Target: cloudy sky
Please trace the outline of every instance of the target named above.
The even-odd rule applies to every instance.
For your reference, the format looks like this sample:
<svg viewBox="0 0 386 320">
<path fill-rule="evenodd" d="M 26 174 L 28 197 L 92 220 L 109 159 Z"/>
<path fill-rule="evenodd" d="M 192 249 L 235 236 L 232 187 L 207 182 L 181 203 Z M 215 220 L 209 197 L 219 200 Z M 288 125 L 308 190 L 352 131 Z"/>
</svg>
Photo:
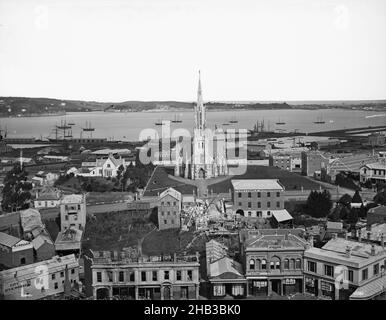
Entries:
<svg viewBox="0 0 386 320">
<path fill-rule="evenodd" d="M 23 96 L 106 101 L 141 100 L 195 100 L 198 71 L 201 68 L 204 100 L 331 100 L 386 99 L 386 1 L 380 0 L 149 0 L 0 0 L 0 96 Z"/>
</svg>

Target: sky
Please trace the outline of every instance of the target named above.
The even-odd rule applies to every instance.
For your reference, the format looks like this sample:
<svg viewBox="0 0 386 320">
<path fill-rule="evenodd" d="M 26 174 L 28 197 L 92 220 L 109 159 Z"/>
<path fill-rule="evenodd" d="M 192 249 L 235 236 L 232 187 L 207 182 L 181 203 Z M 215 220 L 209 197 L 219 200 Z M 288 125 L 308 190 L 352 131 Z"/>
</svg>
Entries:
<svg viewBox="0 0 386 320">
<path fill-rule="evenodd" d="M 386 98 L 386 0 L 156 0 L 0 0 L 0 96 L 23 96 L 115 102 L 130 100 L 170 100 L 191 101 L 196 100 L 198 69 L 201 73 L 204 100 L 249 100 L 268 101 L 319 100 L 373 100 Z"/>
</svg>

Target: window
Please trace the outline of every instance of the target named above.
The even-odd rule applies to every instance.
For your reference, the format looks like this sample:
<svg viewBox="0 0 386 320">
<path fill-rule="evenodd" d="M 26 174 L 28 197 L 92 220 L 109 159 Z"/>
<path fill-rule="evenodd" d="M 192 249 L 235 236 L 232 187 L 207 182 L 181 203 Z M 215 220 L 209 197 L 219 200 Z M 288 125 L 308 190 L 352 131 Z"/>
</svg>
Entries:
<svg viewBox="0 0 386 320">
<path fill-rule="evenodd" d="M 334 275 L 334 267 L 329 265 L 324 265 L 324 274 L 328 276 L 333 277 Z"/>
<path fill-rule="evenodd" d="M 252 204 L 251 202 L 248 202 L 248 208 L 251 208 Z"/>
<path fill-rule="evenodd" d="M 119 271 L 119 282 L 124 282 L 124 272 L 123 271 Z"/>
<path fill-rule="evenodd" d="M 167 220 L 164 220 L 164 224 L 167 224 Z"/>
<path fill-rule="evenodd" d="M 54 289 L 58 289 L 58 283 L 56 281 L 54 284 Z"/>
<path fill-rule="evenodd" d="M 80 204 L 78 204 L 78 210 L 82 209 L 81 208 Z"/>
<path fill-rule="evenodd" d="M 316 273 L 317 267 L 316 262 L 310 261 L 308 261 L 307 264 L 307 269 L 308 271 Z"/>
<path fill-rule="evenodd" d="M 242 202 L 240 202 L 237 204 L 241 207 L 242 206 Z"/>
<path fill-rule="evenodd" d="M 284 269 L 289 269 L 289 259 L 285 259 L 284 262 Z"/>
<path fill-rule="evenodd" d="M 276 192 L 276 197 L 280 197 L 280 192 Z"/>
<path fill-rule="evenodd" d="M 267 211 L 267 216 L 270 216 L 271 214 L 271 212 L 269 211 Z"/>
<path fill-rule="evenodd" d="M 20 264 L 23 265 L 26 263 L 26 259 L 27 258 L 23 257 L 20 259 Z"/>
<path fill-rule="evenodd" d="M 266 260 L 264 258 L 261 263 L 261 268 L 262 270 L 266 270 L 267 268 L 266 264 Z"/>
<path fill-rule="evenodd" d="M 51 280 L 55 280 L 56 276 L 56 274 L 52 274 L 51 278 L 53 279 Z"/>
<path fill-rule="evenodd" d="M 280 202 L 278 200 L 276 203 L 276 207 L 279 208 L 280 208 Z"/>
<path fill-rule="evenodd" d="M 248 198 L 251 198 L 251 192 L 248 192 Z"/>
<path fill-rule="evenodd" d="M 267 192 L 267 197 L 270 197 L 271 195 L 271 193 L 269 192 Z"/>
<path fill-rule="evenodd" d="M 173 202 L 173 206 L 176 206 L 177 205 L 175 201 Z"/>
<path fill-rule="evenodd" d="M 192 281 L 193 276 L 192 278 L 193 273 L 192 270 L 188 270 L 187 273 L 187 279 L 188 281 Z"/>
<path fill-rule="evenodd" d="M 71 269 L 71 274 L 75 274 L 75 269 L 73 269 L 75 268 Z"/>
<path fill-rule="evenodd" d="M 295 269 L 301 269 L 301 259 L 296 259 L 295 265 Z"/>
<path fill-rule="evenodd" d="M 259 208 L 261 208 L 261 202 L 257 202 L 258 209 Z"/>
<path fill-rule="evenodd" d="M 240 191 L 238 194 L 238 198 L 241 198 L 242 197 L 242 193 Z"/>
<path fill-rule="evenodd" d="M 373 272 L 374 276 L 379 274 L 379 264 L 375 264 L 373 267 Z"/>
<path fill-rule="evenodd" d="M 170 216 L 170 211 L 169 212 L 168 210 L 167 215 Z"/>
<path fill-rule="evenodd" d="M 278 271 L 280 268 L 280 261 L 276 261 L 275 266 L 275 267 Z"/>
<path fill-rule="evenodd" d="M 102 273 L 101 272 L 97 272 L 97 282 L 102 282 Z"/>
<path fill-rule="evenodd" d="M 129 278 L 130 282 L 134 282 L 135 280 L 135 273 L 132 271 L 130 271 L 129 274 Z"/>
<path fill-rule="evenodd" d="M 64 272 L 62 272 L 64 271 L 60 272 L 60 277 L 64 277 Z"/>
<path fill-rule="evenodd" d="M 76 220 L 77 222 L 77 218 L 78 218 L 76 214 L 74 217 L 75 222 Z"/>
<path fill-rule="evenodd" d="M 365 280 L 369 279 L 368 278 L 368 269 L 367 268 L 363 270 L 362 271 L 362 281 Z"/>
<path fill-rule="evenodd" d="M 68 215 L 65 215 L 65 220 L 69 221 L 67 220 L 69 219 Z"/>
<path fill-rule="evenodd" d="M 348 280 L 351 282 L 353 282 L 353 278 L 354 278 L 353 274 L 353 270 L 348 270 Z"/>
<path fill-rule="evenodd" d="M 268 200 L 267 205 L 267 207 L 270 208 L 271 204 Z"/>
<path fill-rule="evenodd" d="M 169 280 L 169 271 L 164 271 L 164 278 L 165 280 Z"/>
<path fill-rule="evenodd" d="M 170 206 L 170 202 L 167 202 L 167 206 Z"/>
<path fill-rule="evenodd" d="M 249 266 L 250 270 L 255 270 L 255 262 L 252 258 L 249 263 Z"/>
<path fill-rule="evenodd" d="M 164 206 L 164 202 L 162 200 L 161 205 L 162 206 Z"/>
<path fill-rule="evenodd" d="M 141 273 L 141 281 L 146 281 L 146 273 L 147 272 L 143 271 Z"/>
<path fill-rule="evenodd" d="M 176 279 L 177 281 L 181 281 L 182 279 L 182 272 L 179 270 L 177 270 L 176 273 Z"/>
<path fill-rule="evenodd" d="M 261 196 L 261 192 L 258 192 L 257 195 L 258 198 L 262 197 Z"/>
<path fill-rule="evenodd" d="M 275 267 L 275 264 L 272 260 L 270 263 L 270 268 L 272 271 Z"/>
<path fill-rule="evenodd" d="M 152 274 L 152 280 L 154 281 L 158 281 L 158 272 L 157 271 L 153 271 Z"/>
</svg>

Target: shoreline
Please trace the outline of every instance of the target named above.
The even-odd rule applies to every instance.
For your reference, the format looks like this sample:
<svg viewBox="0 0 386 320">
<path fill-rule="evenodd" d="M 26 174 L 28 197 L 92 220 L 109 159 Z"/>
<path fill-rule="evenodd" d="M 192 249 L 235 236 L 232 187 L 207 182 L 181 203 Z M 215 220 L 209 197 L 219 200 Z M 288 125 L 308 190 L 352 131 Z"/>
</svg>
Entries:
<svg viewBox="0 0 386 320">
<path fill-rule="evenodd" d="M 129 111 L 127 110 L 111 111 L 98 110 L 88 111 L 70 111 L 63 113 L 36 114 L 25 114 L 21 116 L 10 116 L 0 115 L 0 119 L 17 118 L 23 118 L 46 117 L 54 117 L 70 115 L 74 115 L 78 113 L 109 113 L 113 114 L 118 113 L 175 113 L 194 112 L 194 109 L 170 109 L 166 110 L 154 109 L 148 110 Z M 335 107 L 324 107 L 320 108 L 310 107 L 299 107 L 295 106 L 291 108 L 254 108 L 256 109 L 248 108 L 225 108 L 207 109 L 206 112 L 231 112 L 260 111 L 285 111 L 292 110 L 315 111 L 330 110 L 353 111 L 365 111 L 377 113 L 381 112 L 385 112 L 385 109 L 379 110 L 371 110 L 355 108 Z"/>
</svg>

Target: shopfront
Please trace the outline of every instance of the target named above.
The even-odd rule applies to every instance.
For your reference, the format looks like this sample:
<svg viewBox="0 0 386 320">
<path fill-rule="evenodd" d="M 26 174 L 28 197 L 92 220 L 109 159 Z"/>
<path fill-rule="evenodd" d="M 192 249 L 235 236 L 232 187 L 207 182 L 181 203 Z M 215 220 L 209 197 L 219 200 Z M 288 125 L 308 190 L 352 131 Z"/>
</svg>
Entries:
<svg viewBox="0 0 386 320">
<path fill-rule="evenodd" d="M 318 294 L 318 280 L 311 277 L 307 277 L 306 275 L 305 280 L 305 292 L 312 295 L 317 296 Z"/>
<path fill-rule="evenodd" d="M 289 295 L 297 293 L 302 293 L 302 281 L 301 279 L 289 278 L 285 278 L 283 281 L 283 295 Z"/>
<path fill-rule="evenodd" d="M 231 296 L 235 298 L 240 298 L 245 296 L 246 292 L 246 290 L 245 283 L 217 283 L 212 285 L 212 294 L 213 298 L 219 298 L 227 296 L 225 295 Z"/>
<path fill-rule="evenodd" d="M 248 281 L 249 291 L 249 295 L 256 296 L 264 296 L 268 295 L 268 280 L 264 279 L 258 279 L 254 280 L 250 280 Z"/>
<path fill-rule="evenodd" d="M 334 300 L 335 298 L 335 288 L 334 284 L 327 282 L 322 280 L 320 283 L 320 288 L 321 296 L 326 299 L 330 299 Z"/>
</svg>

